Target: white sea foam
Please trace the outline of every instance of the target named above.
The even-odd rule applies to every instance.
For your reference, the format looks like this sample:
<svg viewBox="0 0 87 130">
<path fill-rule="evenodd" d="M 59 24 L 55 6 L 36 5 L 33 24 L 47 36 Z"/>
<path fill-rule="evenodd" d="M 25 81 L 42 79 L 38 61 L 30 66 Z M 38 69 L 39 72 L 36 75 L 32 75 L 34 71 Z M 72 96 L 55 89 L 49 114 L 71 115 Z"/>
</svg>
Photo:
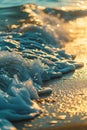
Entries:
<svg viewBox="0 0 87 130">
<path fill-rule="evenodd" d="M 48 96 L 51 94 L 52 90 L 51 88 L 43 88 L 42 86 L 44 82 L 45 81 L 50 80 L 54 78 L 58 78 L 62 76 L 66 73 L 73 71 L 77 68 L 83 66 L 83 63 L 78 63 L 74 60 L 75 56 L 67 54 L 65 51 L 60 48 L 62 44 L 63 45 L 67 42 L 72 40 L 72 39 L 69 34 L 69 33 L 65 27 L 67 27 L 66 21 L 68 21 L 74 19 L 78 17 L 77 15 L 71 19 L 70 14 L 75 14 L 75 12 L 71 11 L 66 12 L 66 11 L 49 8 L 41 8 L 41 9 L 35 5 L 25 5 L 21 7 L 23 8 L 18 7 L 13 9 L 11 8 L 7 8 L 3 13 L 3 9 L 1 10 L 2 12 L 0 16 L 2 19 L 4 15 L 5 20 L 4 21 L 0 23 L 1 30 L 5 30 L 7 32 L 1 32 L 0 35 L 0 128 L 5 129 L 10 129 L 14 126 L 9 122 L 14 121 L 18 121 L 26 119 L 32 119 L 41 113 L 43 111 L 38 106 L 33 99 L 37 100 L 39 98 L 45 96 L 43 95 Z M 77 13 L 82 15 L 83 17 L 86 13 L 86 11 L 81 12 L 77 10 Z M 17 20 L 15 19 L 14 18 L 15 14 L 18 14 Z M 8 32 L 7 30 L 7 26 L 5 25 L 8 25 Z M 8 12 L 6 16 L 6 14 L 7 10 Z M 2 28 L 2 24 L 3 22 L 3 26 Z M 68 17 L 64 17 L 67 16 L 68 14 Z M 70 24 L 69 21 L 68 24 Z M 12 20 L 13 17 L 13 21 Z"/>
</svg>

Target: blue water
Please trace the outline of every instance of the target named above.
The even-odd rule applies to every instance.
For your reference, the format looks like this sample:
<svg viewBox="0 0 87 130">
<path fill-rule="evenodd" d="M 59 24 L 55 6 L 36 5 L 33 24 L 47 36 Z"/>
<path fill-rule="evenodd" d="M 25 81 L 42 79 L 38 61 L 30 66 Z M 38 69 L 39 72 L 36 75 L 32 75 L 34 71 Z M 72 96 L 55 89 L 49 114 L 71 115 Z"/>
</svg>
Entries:
<svg viewBox="0 0 87 130">
<path fill-rule="evenodd" d="M 71 55 L 66 53 L 62 48 L 69 42 L 74 41 L 69 30 L 70 28 L 72 33 L 71 23 L 75 23 L 78 18 L 86 17 L 87 12 L 86 7 L 87 1 L 78 1 L 64 0 L 60 1 L 56 0 L 55 1 L 47 0 L 49 1 L 31 0 L 33 1 L 23 0 L 16 1 L 8 0 L 4 0 L 0 2 L 0 128 L 5 130 L 6 128 L 10 129 L 14 127 L 11 122 L 14 121 L 20 121 L 26 119 L 32 119 L 39 115 L 43 111 L 34 100 L 40 99 L 43 95 L 48 96 L 52 93 L 52 88 L 45 88 L 41 86 L 47 81 L 62 77 L 63 75 L 75 70 L 79 67 L 83 67 L 83 63 L 78 63 L 74 60 L 76 55 Z"/>
<path fill-rule="evenodd" d="M 31 3 L 36 4 L 41 6 L 45 6 L 46 8 L 46 6 L 51 7 L 56 7 L 60 6 L 58 7 L 63 6 L 76 6 L 87 5 L 87 1 L 85 0 L 15 0 L 17 1 L 9 0 L 2 0 L 4 1 L 0 1 L 0 5 L 1 9 L 3 7 L 11 7 L 25 4 Z"/>
</svg>

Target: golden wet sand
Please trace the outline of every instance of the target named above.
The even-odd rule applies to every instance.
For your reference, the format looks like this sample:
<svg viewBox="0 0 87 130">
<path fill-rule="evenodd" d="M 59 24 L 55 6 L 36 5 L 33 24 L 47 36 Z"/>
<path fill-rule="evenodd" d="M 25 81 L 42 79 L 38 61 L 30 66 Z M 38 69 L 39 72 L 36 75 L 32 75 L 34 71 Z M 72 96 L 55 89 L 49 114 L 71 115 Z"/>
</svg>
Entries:
<svg viewBox="0 0 87 130">
<path fill-rule="evenodd" d="M 58 130 L 78 130 L 76 129 L 83 130 L 87 130 L 87 30 L 86 26 L 87 22 L 87 17 L 83 17 L 85 18 L 79 18 L 75 21 L 70 23 L 70 26 L 68 27 L 70 32 L 70 36 L 74 39 L 73 42 L 67 43 L 64 48 L 64 51 L 65 49 L 67 53 L 76 55 L 76 61 L 80 62 L 84 62 L 84 67 L 80 69 L 77 69 L 73 74 L 73 72 L 63 76 L 61 79 L 56 79 L 52 81 L 50 81 L 43 85 L 46 87 L 51 87 L 53 90 L 53 92 L 51 96 L 47 98 L 43 98 L 37 101 L 37 102 L 41 107 L 43 109 L 43 113 L 38 117 L 35 119 L 31 121 L 25 121 L 17 123 L 15 123 L 15 126 L 20 130 L 35 130 L 33 129 L 42 130 L 53 130 L 51 129 Z"/>
</svg>

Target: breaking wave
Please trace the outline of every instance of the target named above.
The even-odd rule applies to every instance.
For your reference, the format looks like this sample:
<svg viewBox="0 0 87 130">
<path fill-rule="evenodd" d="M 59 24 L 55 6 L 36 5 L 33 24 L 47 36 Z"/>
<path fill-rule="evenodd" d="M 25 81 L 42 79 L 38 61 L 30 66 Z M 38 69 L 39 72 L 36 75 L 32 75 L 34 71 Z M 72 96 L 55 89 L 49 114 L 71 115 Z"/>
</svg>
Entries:
<svg viewBox="0 0 87 130">
<path fill-rule="evenodd" d="M 83 63 L 78 63 L 74 61 L 75 57 L 74 55 L 67 54 L 62 48 L 66 43 L 73 40 L 69 33 L 68 29 L 64 27 L 70 25 L 69 21 L 73 21 L 73 20 L 78 18 L 79 17 L 85 17 L 87 13 L 87 10 L 84 11 L 82 10 L 65 11 L 57 9 L 41 7 L 36 6 L 36 5 L 31 4 L 29 5 L 25 5 L 17 7 L 0 9 L 0 17 L 2 20 L 0 24 L 0 128 L 3 129 L 10 129 L 14 127 L 14 129 L 16 129 L 10 122 L 14 121 L 18 121 L 26 119 L 32 119 L 40 114 L 43 110 L 36 104 L 34 100 L 37 100 L 43 94 L 47 94 L 48 97 L 52 92 L 52 88 L 46 88 L 42 87 L 44 81 L 47 81 L 55 78 L 59 78 L 63 76 L 63 74 L 73 71 L 79 67 L 83 67 Z"/>
</svg>

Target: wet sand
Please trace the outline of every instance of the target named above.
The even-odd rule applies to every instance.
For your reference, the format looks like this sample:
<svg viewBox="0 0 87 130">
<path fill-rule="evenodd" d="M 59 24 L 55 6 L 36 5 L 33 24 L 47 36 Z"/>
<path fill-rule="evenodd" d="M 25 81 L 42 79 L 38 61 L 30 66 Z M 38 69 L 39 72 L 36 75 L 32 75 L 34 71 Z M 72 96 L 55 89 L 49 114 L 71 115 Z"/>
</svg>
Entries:
<svg viewBox="0 0 87 130">
<path fill-rule="evenodd" d="M 20 130 L 20 129 L 25 130 L 35 130 L 33 129 L 42 130 L 53 130 L 51 129 L 58 130 L 69 130 L 67 129 L 75 130 L 79 129 L 82 130 L 86 130 L 87 128 L 87 39 L 84 39 L 83 37 L 82 43 L 80 39 L 79 41 L 78 39 L 71 43 L 69 43 L 65 46 L 64 50 L 65 49 L 67 53 L 75 54 L 76 56 L 76 61 L 80 62 L 84 62 L 84 67 L 81 68 L 76 70 L 76 71 L 63 76 L 63 77 L 59 79 L 55 79 L 44 84 L 44 87 L 51 87 L 53 90 L 53 92 L 51 96 L 47 98 L 43 98 L 37 101 L 40 106 L 42 107 L 43 111 L 43 113 L 32 121 L 24 121 L 16 123 L 15 124 L 16 127 Z M 85 36 L 86 38 L 86 34 L 87 34 L 86 32 Z"/>
</svg>

